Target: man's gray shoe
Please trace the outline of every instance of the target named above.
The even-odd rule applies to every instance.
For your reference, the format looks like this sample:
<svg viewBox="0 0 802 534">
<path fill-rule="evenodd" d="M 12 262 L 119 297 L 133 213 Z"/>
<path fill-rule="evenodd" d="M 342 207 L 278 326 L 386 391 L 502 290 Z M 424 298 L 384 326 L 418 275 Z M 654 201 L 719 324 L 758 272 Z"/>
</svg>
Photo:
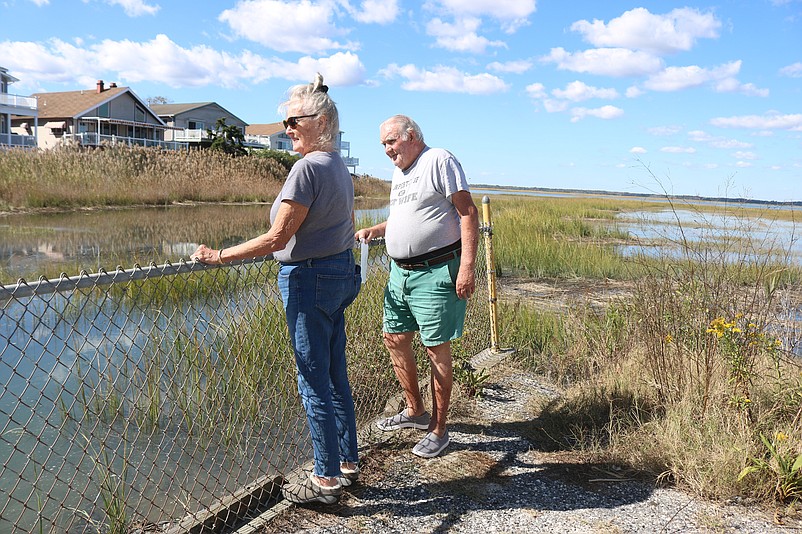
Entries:
<svg viewBox="0 0 802 534">
<path fill-rule="evenodd" d="M 309 477 L 300 482 L 287 484 L 282 487 L 282 494 L 284 498 L 293 503 L 300 504 L 319 502 L 330 504 L 336 503 L 343 491 L 341 483 L 334 487 L 323 487 L 313 480 L 311 472 Z"/>
<path fill-rule="evenodd" d="M 394 416 L 376 421 L 376 426 L 383 431 L 389 431 L 407 428 L 412 428 L 424 430 L 428 429 L 430 421 L 430 414 L 425 412 L 419 416 L 408 416 L 406 408 L 398 414 Z"/>
<path fill-rule="evenodd" d="M 438 456 L 450 443 L 448 431 L 446 431 L 443 437 L 439 437 L 433 432 L 429 432 L 412 450 L 413 454 L 425 458 L 432 458 Z"/>
</svg>

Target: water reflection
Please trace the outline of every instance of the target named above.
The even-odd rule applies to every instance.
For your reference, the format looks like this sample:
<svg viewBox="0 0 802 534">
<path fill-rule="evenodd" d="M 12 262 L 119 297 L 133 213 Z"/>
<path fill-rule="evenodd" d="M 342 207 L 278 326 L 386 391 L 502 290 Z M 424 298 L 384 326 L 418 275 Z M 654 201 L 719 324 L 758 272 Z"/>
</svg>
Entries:
<svg viewBox="0 0 802 534">
<path fill-rule="evenodd" d="M 661 211 L 644 211 L 623 213 L 618 216 L 617 226 L 628 233 L 643 245 L 625 245 L 616 249 L 625 256 L 644 254 L 650 256 L 664 255 L 679 257 L 691 253 L 704 259 L 711 259 L 727 261 L 764 261 L 769 258 L 781 263 L 788 262 L 802 263 L 802 241 L 799 236 L 802 231 L 798 222 L 762 217 L 749 217 L 716 213 L 702 213 L 689 210 L 665 210 Z"/>
<path fill-rule="evenodd" d="M 110 271 L 119 266 L 128 268 L 138 265 L 172 263 L 188 258 L 200 242 L 216 248 L 232 245 L 264 232 L 269 228 L 269 204 L 227 205 L 195 205 L 23 215 L 10 215 L 0 219 L 0 284 L 15 283 L 19 278 L 56 277 L 62 272 L 73 275 L 82 271 L 93 272 L 103 269 Z M 357 201 L 358 218 L 364 213 L 366 217 L 379 218 L 387 215 L 382 208 L 384 201 Z"/>
</svg>

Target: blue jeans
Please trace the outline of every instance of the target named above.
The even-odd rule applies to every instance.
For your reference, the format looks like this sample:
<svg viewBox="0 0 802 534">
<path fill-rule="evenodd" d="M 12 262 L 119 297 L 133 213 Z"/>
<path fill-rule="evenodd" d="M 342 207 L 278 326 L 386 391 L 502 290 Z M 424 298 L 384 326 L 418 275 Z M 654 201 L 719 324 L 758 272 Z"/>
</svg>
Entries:
<svg viewBox="0 0 802 534">
<path fill-rule="evenodd" d="M 345 308 L 354 301 L 360 289 L 360 267 L 355 265 L 351 249 L 334 255 L 291 263 L 282 263 L 279 270 L 278 281 L 294 351 L 298 375 L 298 388 L 310 428 L 314 454 L 314 474 L 324 477 L 340 476 L 340 462 L 358 462 L 358 454 L 354 405 L 347 374 L 346 359 Z"/>
</svg>

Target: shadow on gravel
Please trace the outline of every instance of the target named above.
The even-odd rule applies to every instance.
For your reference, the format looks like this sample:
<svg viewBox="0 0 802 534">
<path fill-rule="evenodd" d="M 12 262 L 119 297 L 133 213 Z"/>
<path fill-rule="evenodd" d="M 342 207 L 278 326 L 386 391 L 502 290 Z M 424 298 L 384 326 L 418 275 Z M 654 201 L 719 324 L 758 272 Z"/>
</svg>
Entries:
<svg viewBox="0 0 802 534">
<path fill-rule="evenodd" d="M 646 501 L 653 491 L 653 485 L 637 474 L 608 463 L 582 463 L 566 453 L 546 453 L 534 449 L 529 441 L 518 434 L 520 423 L 467 424 L 457 423 L 450 427 L 452 441 L 446 452 L 438 458 L 423 461 L 408 452 L 419 435 L 409 431 L 402 431 L 382 442 L 372 444 L 364 454 L 363 475 L 358 484 L 348 489 L 338 504 L 297 507 L 273 520 L 262 533 L 312 531 L 335 532 L 444 532 L 463 522 L 466 515 L 473 511 L 523 511 L 535 516 L 542 511 L 567 511 L 589 508 L 613 508 Z"/>
<path fill-rule="evenodd" d="M 449 425 L 451 444 L 439 457 L 427 460 L 412 455 L 409 451 L 421 436 L 421 432 L 411 430 L 383 433 L 370 426 L 360 439 L 362 472 L 359 483 L 347 489 L 338 504 L 294 507 L 272 519 L 261 533 L 314 531 L 319 532 L 445 532 L 453 529 L 505 531 L 506 520 L 553 511 L 570 511 L 596 508 L 611 509 L 647 501 L 655 490 L 654 476 L 611 463 L 589 462 L 578 440 L 570 441 L 566 428 L 580 429 L 580 435 L 597 440 L 614 418 L 620 423 L 622 413 L 632 413 L 634 401 L 613 392 L 573 403 L 536 381 L 518 380 L 513 376 L 505 383 L 486 384 L 480 401 L 463 398 L 454 399 Z M 485 518 L 490 511 L 490 525 L 469 527 L 478 512 Z"/>
</svg>

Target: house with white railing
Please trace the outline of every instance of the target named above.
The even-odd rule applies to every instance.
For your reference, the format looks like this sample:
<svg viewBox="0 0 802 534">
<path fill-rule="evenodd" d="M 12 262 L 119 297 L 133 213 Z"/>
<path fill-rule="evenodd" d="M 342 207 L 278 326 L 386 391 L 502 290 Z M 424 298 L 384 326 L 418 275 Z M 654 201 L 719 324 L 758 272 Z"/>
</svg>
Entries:
<svg viewBox="0 0 802 534">
<path fill-rule="evenodd" d="M 159 116 L 170 129 L 165 132 L 166 140 L 182 142 L 186 143 L 191 147 L 202 147 L 209 146 L 213 139 L 209 132 L 215 132 L 218 120 L 223 119 L 226 126 L 233 126 L 237 128 L 244 134 L 247 124 L 242 120 L 215 102 L 202 102 L 200 103 L 187 103 L 151 104 L 150 109 Z"/>
<path fill-rule="evenodd" d="M 171 129 L 128 87 L 118 87 L 116 83 L 110 83 L 107 88 L 102 80 L 98 80 L 95 89 L 61 92 L 40 93 L 32 95 L 38 100 L 38 118 L 42 124 L 38 137 L 38 146 L 43 149 L 66 145 L 92 147 L 118 144 L 161 147 L 171 149 L 186 148 L 186 144 L 165 140 L 165 131 Z M 12 118 L 12 124 L 19 127 L 26 118 Z"/>
<path fill-rule="evenodd" d="M 32 96 L 22 96 L 9 93 L 8 89 L 9 85 L 20 80 L 8 74 L 8 69 L 0 66 L 0 148 L 11 147 L 17 147 L 33 149 L 37 147 L 38 120 L 37 99 Z M 21 121 L 18 127 L 14 128 L 11 121 L 18 117 L 28 117 L 27 121 Z"/>
<path fill-rule="evenodd" d="M 247 126 L 245 133 L 245 145 L 253 148 L 257 148 L 277 150 L 292 152 L 292 141 L 286 134 L 286 129 L 280 121 L 275 123 L 259 124 L 252 124 Z"/>
<path fill-rule="evenodd" d="M 281 150 L 293 153 L 292 148 L 292 140 L 287 136 L 285 128 L 281 122 L 276 123 L 260 124 L 252 124 L 247 126 L 245 138 L 245 146 L 257 149 L 266 149 Z M 356 173 L 356 168 L 359 164 L 359 159 L 350 156 L 350 143 L 343 140 L 344 132 L 340 131 L 335 141 L 335 145 L 339 150 L 342 157 L 347 167 L 349 167 L 353 173 Z"/>
</svg>

